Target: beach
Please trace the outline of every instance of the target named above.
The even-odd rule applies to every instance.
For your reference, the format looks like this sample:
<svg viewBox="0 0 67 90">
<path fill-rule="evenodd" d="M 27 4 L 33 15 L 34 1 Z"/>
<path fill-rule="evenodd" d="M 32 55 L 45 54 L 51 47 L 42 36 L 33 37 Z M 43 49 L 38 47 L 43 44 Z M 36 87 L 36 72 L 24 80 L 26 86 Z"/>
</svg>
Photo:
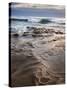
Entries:
<svg viewBox="0 0 67 90">
<path fill-rule="evenodd" d="M 60 28 L 54 28 L 54 29 L 50 27 L 51 28 L 41 28 L 29 27 L 27 28 L 32 30 L 29 30 L 21 35 L 21 37 L 18 33 L 14 33 L 10 36 L 12 37 L 11 40 L 11 81 L 12 79 L 11 84 L 11 86 L 28 86 L 41 85 L 60 84 L 64 84 L 65 82 L 65 58 L 64 60 L 65 56 L 65 34 L 64 29 L 60 30 Z"/>
<path fill-rule="evenodd" d="M 9 79 L 10 85 L 11 87 L 15 87 L 30 86 L 50 85 L 65 84 L 65 7 L 62 5 L 49 5 L 41 4 L 43 5 L 37 4 L 32 4 L 14 3 L 10 3 L 9 10 L 11 12 L 9 15 L 9 26 L 10 44 L 10 64 L 10 81 Z"/>
</svg>

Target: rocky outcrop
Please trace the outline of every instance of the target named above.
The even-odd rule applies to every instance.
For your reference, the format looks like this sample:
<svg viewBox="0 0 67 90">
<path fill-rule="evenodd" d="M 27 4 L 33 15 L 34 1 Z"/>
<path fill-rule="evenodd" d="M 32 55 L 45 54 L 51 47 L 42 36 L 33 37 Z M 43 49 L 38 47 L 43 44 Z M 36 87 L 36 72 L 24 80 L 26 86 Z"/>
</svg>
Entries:
<svg viewBox="0 0 67 90">
<path fill-rule="evenodd" d="M 56 31 L 55 29 L 39 28 L 34 28 L 33 26 L 32 30 L 33 30 L 30 34 L 30 31 L 28 33 L 24 33 L 21 38 L 17 39 L 13 37 L 12 37 L 13 39 L 11 43 L 12 44 L 11 47 L 11 86 L 25 86 L 42 85 L 57 84 L 61 84 L 65 83 L 65 38 L 64 40 L 65 36 L 63 31 L 63 34 L 62 31 L 58 32 L 58 30 Z M 28 38 L 26 38 L 25 36 L 29 35 L 31 34 L 34 37 Z M 37 35 L 42 35 L 40 36 Z M 47 38 L 46 36 L 47 34 Z M 25 37 L 24 39 L 23 37 L 24 37 Z M 34 38 L 35 37 L 37 38 Z"/>
</svg>

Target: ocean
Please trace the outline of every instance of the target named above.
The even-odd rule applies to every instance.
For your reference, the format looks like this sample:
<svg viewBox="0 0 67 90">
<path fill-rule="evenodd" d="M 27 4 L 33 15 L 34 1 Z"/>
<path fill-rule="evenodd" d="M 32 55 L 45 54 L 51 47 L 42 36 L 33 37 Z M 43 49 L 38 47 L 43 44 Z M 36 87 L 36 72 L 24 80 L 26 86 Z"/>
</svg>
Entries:
<svg viewBox="0 0 67 90">
<path fill-rule="evenodd" d="M 45 25 L 57 27 L 59 25 L 60 27 L 60 24 L 63 28 L 64 27 L 65 21 L 65 11 L 63 10 L 49 9 L 48 8 L 44 9 L 30 8 L 11 8 L 11 13 L 10 17 L 11 23 L 10 22 L 11 30 L 12 31 L 22 30 L 24 31 L 27 29 L 25 28 L 29 26 L 33 27 L 37 27 L 35 26 L 40 27 L 45 27 Z M 48 20 L 46 21 L 48 22 L 44 23 L 39 22 L 44 19 L 44 20 Z"/>
</svg>

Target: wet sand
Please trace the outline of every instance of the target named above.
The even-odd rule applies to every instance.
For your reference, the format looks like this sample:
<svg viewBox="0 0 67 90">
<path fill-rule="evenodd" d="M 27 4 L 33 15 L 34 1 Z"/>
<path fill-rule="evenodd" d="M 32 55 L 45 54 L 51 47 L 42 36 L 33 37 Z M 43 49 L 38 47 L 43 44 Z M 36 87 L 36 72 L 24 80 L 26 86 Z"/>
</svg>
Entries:
<svg viewBox="0 0 67 90">
<path fill-rule="evenodd" d="M 31 28 L 31 31 L 30 31 L 23 33 L 20 37 L 19 34 L 15 33 L 11 34 L 11 85 L 12 87 L 23 86 L 28 86 L 45 85 L 62 84 L 66 83 L 65 82 L 65 35 L 64 28 L 62 29 L 61 30 L 58 26 L 57 30 L 56 28 L 49 28 L 49 29 L 45 27 L 46 28 Z"/>
</svg>

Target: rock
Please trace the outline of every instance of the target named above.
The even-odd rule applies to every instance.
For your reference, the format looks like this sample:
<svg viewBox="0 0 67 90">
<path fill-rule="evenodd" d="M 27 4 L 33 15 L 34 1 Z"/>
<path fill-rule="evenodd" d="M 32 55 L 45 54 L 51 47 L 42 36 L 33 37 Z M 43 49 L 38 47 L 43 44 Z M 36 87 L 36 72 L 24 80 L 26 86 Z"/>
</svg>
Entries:
<svg viewBox="0 0 67 90">
<path fill-rule="evenodd" d="M 23 36 L 28 36 L 29 32 L 25 32 L 24 31 Z"/>
<path fill-rule="evenodd" d="M 18 33 L 14 33 L 13 35 L 14 37 L 18 37 L 20 35 Z"/>
<path fill-rule="evenodd" d="M 54 33 L 58 34 L 65 34 L 63 32 L 59 31 Z"/>
<path fill-rule="evenodd" d="M 65 42 L 64 37 L 65 35 L 64 34 L 60 34 L 60 32 L 56 31 L 59 33 L 55 33 L 55 30 L 50 28 L 51 29 L 42 28 L 38 28 L 30 27 L 34 29 L 33 30 L 32 32 L 28 31 L 29 32 L 24 32 L 22 37 L 25 36 L 27 36 L 31 34 L 33 37 L 28 38 L 14 39 L 15 38 L 11 37 L 13 39 L 11 43 L 12 45 L 13 44 L 13 48 L 12 48 L 11 49 L 11 85 L 12 87 L 21 86 L 27 86 L 42 85 L 59 84 L 64 84 L 65 82 L 65 50 L 64 52 L 65 44 L 64 46 Z M 42 36 L 44 35 L 43 34 L 48 36 L 46 37 L 47 36 Z M 18 37 L 18 34 L 15 35 Z M 39 38 L 39 37 L 43 37 L 44 38 Z M 11 44 L 11 48 L 12 46 Z M 35 37 L 37 38 L 34 38 Z"/>
</svg>

